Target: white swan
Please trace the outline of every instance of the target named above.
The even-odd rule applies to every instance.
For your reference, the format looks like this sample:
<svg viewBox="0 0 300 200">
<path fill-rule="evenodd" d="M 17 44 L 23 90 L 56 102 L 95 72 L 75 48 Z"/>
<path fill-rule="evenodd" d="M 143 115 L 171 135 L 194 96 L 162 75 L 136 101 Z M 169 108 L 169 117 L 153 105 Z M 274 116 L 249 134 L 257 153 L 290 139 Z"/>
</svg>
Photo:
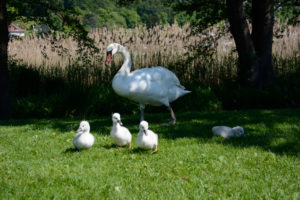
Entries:
<svg viewBox="0 0 300 200">
<path fill-rule="evenodd" d="M 80 124 L 79 129 L 78 127 L 77 133 L 74 138 L 73 141 L 74 147 L 78 150 L 91 148 L 94 143 L 95 139 L 93 135 L 91 134 L 90 133 L 90 126 L 88 122 L 86 121 L 82 121 Z"/>
<path fill-rule="evenodd" d="M 214 126 L 212 129 L 213 134 L 219 136 L 223 137 L 223 138 L 227 139 L 231 137 L 244 136 L 244 129 L 242 127 L 238 126 L 232 128 L 225 126 Z"/>
<path fill-rule="evenodd" d="M 110 134 L 114 142 L 119 146 L 123 146 L 128 145 L 130 150 L 131 147 L 131 144 L 132 136 L 128 129 L 125 127 L 121 125 L 123 125 L 121 121 L 120 114 L 118 113 L 114 113 L 112 116 L 113 125 Z"/>
<path fill-rule="evenodd" d="M 122 66 L 114 77 L 112 82 L 112 86 L 115 92 L 119 95 L 127 98 L 139 103 L 141 110 L 141 121 L 144 120 L 144 110 L 146 105 L 150 105 L 157 106 L 164 105 L 168 107 L 171 113 L 172 120 L 167 124 L 175 123 L 176 119 L 175 115 L 170 105 L 171 102 L 184 95 L 191 92 L 186 90 L 185 90 L 184 86 L 181 85 L 178 79 L 174 73 L 167 69 L 159 66 L 150 68 L 145 68 L 137 70 L 130 72 L 132 61 L 131 63 L 131 59 L 130 54 L 126 48 L 121 45 L 116 43 L 111 43 L 107 48 L 107 55 L 105 63 L 107 65 L 109 64 L 113 55 L 117 53 L 121 53 L 124 58 L 124 62 Z"/>
<path fill-rule="evenodd" d="M 155 150 L 151 153 L 154 153 L 158 151 L 158 135 L 152 131 L 148 129 L 148 122 L 144 121 L 141 121 L 139 127 L 140 128 L 136 141 L 139 147 L 146 150 L 155 148 L 153 149 Z"/>
</svg>

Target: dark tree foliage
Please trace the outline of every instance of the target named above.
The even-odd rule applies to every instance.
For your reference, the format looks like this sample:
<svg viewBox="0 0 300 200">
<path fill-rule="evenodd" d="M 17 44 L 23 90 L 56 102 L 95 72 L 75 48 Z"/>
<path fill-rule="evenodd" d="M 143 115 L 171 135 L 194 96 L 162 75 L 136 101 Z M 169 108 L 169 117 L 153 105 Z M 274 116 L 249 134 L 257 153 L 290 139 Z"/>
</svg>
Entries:
<svg viewBox="0 0 300 200">
<path fill-rule="evenodd" d="M 169 6 L 165 6 L 161 0 L 137 0 L 131 1 L 130 0 L 131 4 L 125 1 L 112 0 L 64 0 L 65 7 L 72 7 L 79 11 L 81 18 L 88 14 L 94 14 L 97 18 L 100 27 L 114 27 L 115 25 L 120 26 L 126 28 L 133 28 L 139 25 L 145 24 L 149 27 L 159 24 L 163 25 L 168 23 L 170 24 L 174 23 L 175 15 L 173 11 Z"/>
<path fill-rule="evenodd" d="M 98 28 L 99 26 L 98 20 L 96 15 L 91 13 L 87 13 L 89 14 L 85 14 L 83 18 L 83 24 L 87 25 L 90 28 Z"/>
<path fill-rule="evenodd" d="M 89 48 L 97 50 L 92 39 L 88 38 L 88 32 L 81 23 L 78 15 L 80 14 L 76 12 L 73 7 L 64 7 L 64 1 L 50 0 L 11 0 L 7 2 L 8 13 L 9 11 L 7 20 L 8 24 L 15 20 L 19 19 L 26 20 L 32 20 L 38 23 L 48 25 L 50 29 L 54 31 L 58 30 L 57 23 L 58 19 L 62 24 L 61 30 L 66 34 L 72 35 L 79 43 L 80 48 Z M 54 16 L 57 20 L 53 20 Z"/>
<path fill-rule="evenodd" d="M 0 5 L 0 36 L 1 34 L 0 41 L 0 93 L 1 91 L 0 100 L 0 119 L 6 119 L 10 118 L 12 114 L 11 110 L 10 99 L 10 95 L 8 77 L 8 68 L 7 66 L 8 54 L 7 50 L 8 46 L 8 32 L 7 17 L 6 4 L 6 0 L 1 0 Z"/>
<path fill-rule="evenodd" d="M 176 10 L 180 11 L 184 11 L 188 14 L 191 15 L 195 15 L 195 19 L 196 20 L 192 21 L 192 24 L 196 29 L 199 32 L 208 27 L 219 22 L 220 21 L 226 18 L 226 8 L 225 1 L 223 0 L 217 0 L 213 1 L 205 0 L 181 1 L 176 1 L 168 0 L 169 4 Z"/>
<path fill-rule="evenodd" d="M 135 10 L 139 15 L 141 17 L 141 21 L 142 23 L 147 25 L 147 27 L 152 27 L 159 24 L 173 24 L 174 22 L 175 14 L 176 14 L 170 6 L 166 4 L 167 0 L 116 0 L 117 4 L 121 7 L 131 8 Z"/>
<path fill-rule="evenodd" d="M 238 81 L 241 85 L 248 86 L 254 86 L 260 88 L 264 88 L 274 84 L 274 73 L 272 57 L 272 46 L 274 17 L 274 10 L 277 10 L 276 14 L 284 16 L 288 13 L 293 13 L 292 16 L 299 17 L 299 0 L 264 0 L 266 1 L 256 0 L 249 1 L 241 0 L 218 0 L 214 1 L 204 0 L 169 0 L 168 3 L 173 6 L 174 9 L 186 12 L 191 15 L 196 15 L 196 20 L 193 24 L 197 31 L 195 32 L 200 32 L 204 29 L 224 19 L 229 21 L 230 29 L 234 39 L 239 58 L 238 77 Z M 252 24 L 252 33 L 250 30 L 247 20 L 249 20 Z M 284 12 L 288 6 L 292 11 L 288 12 Z"/>
<path fill-rule="evenodd" d="M 287 21 L 290 24 L 294 25 L 298 22 L 300 14 L 300 0 L 274 0 L 274 13 L 276 17 L 283 21 Z"/>
<path fill-rule="evenodd" d="M 125 6 L 133 3 L 138 3 L 141 1 L 139 0 L 116 0 L 117 4 L 121 6 Z"/>
<path fill-rule="evenodd" d="M 59 26 L 65 34 L 72 35 L 78 43 L 78 51 L 88 54 L 88 50 L 92 50 L 93 52 L 98 51 L 94 44 L 93 40 L 88 37 L 88 33 L 80 22 L 77 14 L 73 8 L 64 8 L 63 1 L 51 0 L 11 0 L 7 2 L 5 0 L 1 0 L 0 7 L 0 55 L 0 89 L 1 93 L 0 98 L 0 119 L 9 119 L 12 115 L 10 101 L 10 95 L 8 77 L 8 48 L 8 24 L 14 20 L 19 19 L 25 19 L 22 17 L 26 16 L 25 20 L 33 20 L 39 23 L 48 25 L 51 30 L 58 30 L 57 21 L 52 19 L 54 17 L 60 20 L 62 26 Z M 52 42 L 55 47 L 56 44 L 56 35 L 54 31 L 53 34 L 54 41 Z"/>
</svg>

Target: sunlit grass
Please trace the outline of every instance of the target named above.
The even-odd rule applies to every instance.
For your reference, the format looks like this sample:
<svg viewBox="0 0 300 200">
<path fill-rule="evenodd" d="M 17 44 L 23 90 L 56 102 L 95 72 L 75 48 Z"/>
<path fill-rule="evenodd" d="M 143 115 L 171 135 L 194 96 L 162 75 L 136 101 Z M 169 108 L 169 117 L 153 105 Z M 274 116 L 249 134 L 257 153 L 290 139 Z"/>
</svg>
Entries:
<svg viewBox="0 0 300 200">
<path fill-rule="evenodd" d="M 129 128 L 133 135 L 133 148 L 130 152 L 125 148 L 115 148 L 109 135 L 111 124 L 111 116 L 87 119 L 91 125 L 91 131 L 96 139 L 95 145 L 89 150 L 78 152 L 74 151 L 72 144 L 73 137 L 81 119 L 64 119 L 22 120 L 0 121 L 0 199 L 219 199 L 300 199 L 300 167 L 299 163 L 300 147 L 300 109 L 293 110 L 264 110 L 220 112 L 195 112 L 177 113 L 178 124 L 168 127 L 158 125 L 168 120 L 168 114 L 145 114 L 151 129 L 159 134 L 159 152 L 151 156 L 150 151 L 142 151 L 138 149 L 135 140 L 138 130 L 138 122 L 139 116 L 122 116 L 123 123 Z M 244 126 L 246 137 L 227 140 L 212 136 L 211 129 L 213 125 Z"/>
</svg>

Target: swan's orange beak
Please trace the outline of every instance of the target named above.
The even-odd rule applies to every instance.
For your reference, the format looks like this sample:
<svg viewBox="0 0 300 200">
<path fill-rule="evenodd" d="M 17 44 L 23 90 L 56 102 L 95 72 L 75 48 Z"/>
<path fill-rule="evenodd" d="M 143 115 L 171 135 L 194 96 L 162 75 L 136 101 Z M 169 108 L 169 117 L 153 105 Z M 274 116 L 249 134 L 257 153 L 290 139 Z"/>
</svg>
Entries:
<svg viewBox="0 0 300 200">
<path fill-rule="evenodd" d="M 110 64 L 112 56 L 110 52 L 109 54 L 108 52 L 105 63 L 106 66 Z"/>
</svg>

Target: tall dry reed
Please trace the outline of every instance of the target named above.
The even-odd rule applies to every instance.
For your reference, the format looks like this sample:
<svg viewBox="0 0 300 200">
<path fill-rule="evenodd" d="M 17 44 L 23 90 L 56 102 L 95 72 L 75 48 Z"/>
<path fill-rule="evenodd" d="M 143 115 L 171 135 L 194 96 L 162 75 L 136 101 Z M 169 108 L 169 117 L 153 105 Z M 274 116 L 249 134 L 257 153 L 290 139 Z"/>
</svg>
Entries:
<svg viewBox="0 0 300 200">
<path fill-rule="evenodd" d="M 86 76 L 90 83 L 112 76 L 121 64 L 122 60 L 121 55 L 114 58 L 113 66 L 110 68 L 104 67 L 104 60 L 107 45 L 113 42 L 121 43 L 128 48 L 131 53 L 133 64 L 133 69 L 160 65 L 169 67 L 181 78 L 185 80 L 193 79 L 220 82 L 220 77 L 234 77 L 237 71 L 235 62 L 236 56 L 234 49 L 235 45 L 232 37 L 228 30 L 228 24 L 222 23 L 217 26 L 211 27 L 199 35 L 191 35 L 192 29 L 188 24 L 180 28 L 177 24 L 166 26 L 156 26 L 151 29 L 141 26 L 131 29 L 116 28 L 111 31 L 105 28 L 95 30 L 90 33 L 90 37 L 94 39 L 96 45 L 100 50 L 99 54 L 95 55 L 90 55 L 90 61 L 89 66 L 93 67 Z M 76 53 L 77 45 L 75 41 L 71 38 L 57 37 L 62 39 L 59 39 L 57 44 L 68 50 L 66 53 L 57 53 L 58 49 L 53 49 L 53 45 L 51 45 L 51 38 L 39 37 L 30 34 L 21 40 L 12 40 L 9 44 L 9 53 L 10 57 L 25 65 L 32 67 L 45 69 L 50 72 L 52 68 L 71 69 L 79 55 Z M 274 27 L 274 36 L 273 53 L 276 58 L 299 58 L 300 54 L 300 26 L 295 27 L 284 24 L 276 23 Z M 191 47 L 204 47 L 196 57 Z M 213 53 L 209 56 L 206 55 L 209 49 L 213 49 Z M 278 66 L 279 72 L 283 72 L 282 66 Z"/>
</svg>

